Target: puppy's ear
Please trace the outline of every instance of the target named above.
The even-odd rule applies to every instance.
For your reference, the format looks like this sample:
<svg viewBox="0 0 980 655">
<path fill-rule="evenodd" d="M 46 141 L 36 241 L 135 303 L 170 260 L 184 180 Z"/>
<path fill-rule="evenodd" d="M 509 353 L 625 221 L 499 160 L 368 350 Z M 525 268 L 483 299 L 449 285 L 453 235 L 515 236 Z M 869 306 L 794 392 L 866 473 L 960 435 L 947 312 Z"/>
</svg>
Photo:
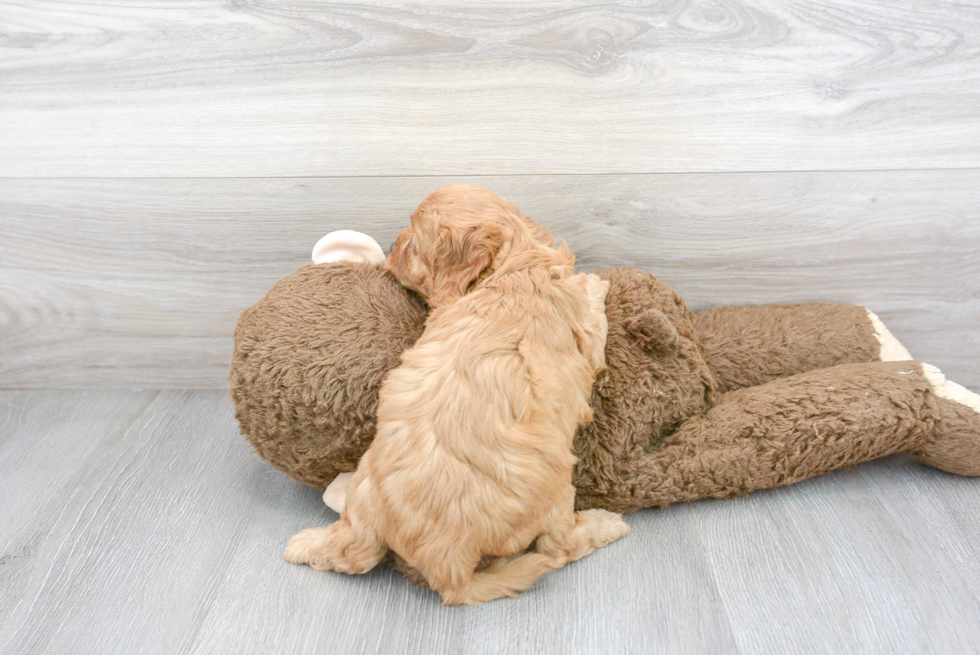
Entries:
<svg viewBox="0 0 980 655">
<path fill-rule="evenodd" d="M 427 303 L 433 308 L 453 302 L 465 294 L 468 288 L 491 264 L 503 240 L 503 231 L 500 225 L 486 223 L 461 232 L 448 228 L 441 231 L 437 247 L 433 289 Z"/>
</svg>

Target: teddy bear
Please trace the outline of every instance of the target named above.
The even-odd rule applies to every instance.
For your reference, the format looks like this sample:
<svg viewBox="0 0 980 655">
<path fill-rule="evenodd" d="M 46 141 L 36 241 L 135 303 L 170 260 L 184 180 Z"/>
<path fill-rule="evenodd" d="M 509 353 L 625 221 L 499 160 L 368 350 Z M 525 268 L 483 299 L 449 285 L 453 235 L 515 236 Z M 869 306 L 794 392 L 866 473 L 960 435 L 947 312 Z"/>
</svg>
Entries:
<svg viewBox="0 0 980 655">
<path fill-rule="evenodd" d="M 611 285 L 606 301 L 608 327 L 605 369 L 597 376 L 592 393 L 593 420 L 580 427 L 574 440 L 576 507 L 626 512 L 704 498 L 728 498 L 789 483 L 896 452 L 906 452 L 933 466 L 958 475 L 980 476 L 980 396 L 948 380 L 936 367 L 914 360 L 874 314 L 861 306 L 829 304 L 720 307 L 693 314 L 682 298 L 654 276 L 629 266 L 594 271 Z M 426 303 L 396 282 L 380 265 L 386 255 L 368 235 L 347 231 L 327 235 L 314 249 L 314 262 L 279 281 L 257 304 L 243 312 L 236 326 L 229 384 L 239 426 L 258 454 L 295 479 L 325 491 L 325 501 L 343 511 L 344 482 L 374 438 L 379 388 L 384 378 L 422 333 L 427 313 Z"/>
</svg>

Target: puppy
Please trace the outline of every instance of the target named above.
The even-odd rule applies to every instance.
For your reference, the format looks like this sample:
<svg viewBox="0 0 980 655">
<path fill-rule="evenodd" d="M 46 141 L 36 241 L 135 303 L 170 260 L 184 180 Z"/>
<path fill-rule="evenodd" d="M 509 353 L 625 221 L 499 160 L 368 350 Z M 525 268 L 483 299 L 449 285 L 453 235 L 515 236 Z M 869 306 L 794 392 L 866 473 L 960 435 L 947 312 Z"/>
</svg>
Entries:
<svg viewBox="0 0 980 655">
<path fill-rule="evenodd" d="M 573 274 L 574 260 L 564 243 L 555 249 L 553 237 L 501 197 L 477 186 L 451 185 L 436 190 L 423 201 L 396 242 L 386 267 L 402 284 L 426 298 L 432 310 L 420 340 L 402 355 L 402 365 L 390 372 L 381 389 L 376 439 L 362 458 L 348 488 L 346 509 L 335 524 L 294 535 L 285 551 L 284 559 L 322 569 L 362 574 L 376 566 L 389 549 L 394 550 L 442 596 L 443 604 L 477 604 L 528 589 L 540 575 L 580 558 L 626 534 L 629 529 L 620 516 L 603 510 L 574 511 L 572 440 L 578 425 L 592 418 L 588 400 L 595 375 L 603 365 L 606 328 L 604 301 L 609 284 L 592 275 Z M 485 555 L 491 565 L 476 571 Z"/>
</svg>

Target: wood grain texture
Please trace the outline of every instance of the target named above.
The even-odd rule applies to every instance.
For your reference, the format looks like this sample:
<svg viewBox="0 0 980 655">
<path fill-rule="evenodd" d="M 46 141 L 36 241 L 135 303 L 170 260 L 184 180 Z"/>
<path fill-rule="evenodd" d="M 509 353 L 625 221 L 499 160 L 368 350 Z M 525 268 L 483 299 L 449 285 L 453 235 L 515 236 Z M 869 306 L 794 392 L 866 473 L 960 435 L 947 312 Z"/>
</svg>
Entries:
<svg viewBox="0 0 980 655">
<path fill-rule="evenodd" d="M 16 576 L 17 567 L 12 565 L 14 560 L 30 554 L 32 539 L 21 540 L 28 548 L 23 552 L 10 547 L 11 540 L 36 517 L 38 497 L 60 498 L 67 500 L 75 493 L 72 484 L 84 462 L 99 447 L 102 442 L 128 423 L 153 394 L 136 392 L 107 394 L 92 390 L 66 396 L 57 392 L 12 392 L 0 394 L 0 533 L 0 548 L 4 553 L 0 561 L 0 614 L 10 610 L 14 598 L 1 590 Z"/>
<path fill-rule="evenodd" d="M 507 174 L 960 168 L 980 166 L 980 6 L 973 2 L 840 0 L 789 3 L 761 0 L 630 2 L 408 2 L 376 0 L 355 4 L 268 0 L 173 2 L 169 0 L 7 0 L 0 5 L 0 144 L 0 176 L 168 177 Z"/>
<path fill-rule="evenodd" d="M 905 456 L 894 456 L 863 466 L 806 481 L 781 490 L 760 492 L 738 503 L 699 503 L 694 506 L 723 600 L 741 653 L 805 652 L 920 653 L 968 652 L 976 647 L 980 613 L 980 582 L 974 569 L 962 565 L 949 551 L 974 550 L 962 531 L 950 528 L 915 508 L 942 498 L 931 490 L 948 486 L 953 476 L 929 468 Z M 910 502 L 896 491 L 891 479 L 900 474 L 924 501 Z M 955 479 L 971 496 L 980 490 L 976 479 Z"/>
<path fill-rule="evenodd" d="M 346 653 L 563 653 L 629 652 L 712 653 L 971 652 L 980 638 L 980 575 L 976 507 L 980 499 L 978 480 L 950 476 L 901 455 L 734 501 L 706 501 L 628 515 L 631 535 L 544 578 L 523 596 L 473 608 L 440 606 L 434 592 L 413 587 L 389 569 L 358 577 L 318 572 L 281 561 L 283 546 L 294 531 L 337 519 L 314 491 L 275 471 L 251 452 L 237 431 L 228 399 L 219 391 L 166 392 L 88 391 L 0 391 L 0 594 L 0 651 L 7 653 L 229 653 L 233 652 Z M 44 467 L 52 484 L 33 483 L 29 473 Z"/>
<path fill-rule="evenodd" d="M 358 228 L 388 245 L 419 201 L 447 178 L 355 178 L 351 179 L 204 180 L 0 180 L 0 212 L 5 230 L 0 241 L 0 387 L 140 386 L 153 388 L 224 387 L 231 347 L 231 335 L 238 313 L 258 300 L 275 281 L 306 264 L 314 241 L 331 229 Z M 876 311 L 916 357 L 937 365 L 961 385 L 980 386 L 980 170 L 948 171 L 602 176 L 523 176 L 452 178 L 492 187 L 570 243 L 582 269 L 631 264 L 650 271 L 676 288 L 695 309 L 721 304 L 827 301 L 861 303 Z"/>
<path fill-rule="evenodd" d="M 67 493 L 38 494 L 33 517 L 19 528 L 9 550 L 21 554 L 4 573 L 10 585 L 3 596 L 15 602 L 0 624 L 0 648 L 3 652 L 174 653 L 189 648 L 215 589 L 229 564 L 227 553 L 244 531 L 246 508 L 238 498 L 257 464 L 235 433 L 228 401 L 219 393 L 153 392 L 150 402 L 121 429 L 113 431 L 76 467 Z M 69 404 L 85 401 L 79 392 L 62 394 L 62 402 Z M 48 427 L 79 430 L 80 423 L 60 424 L 52 420 Z M 112 422 L 102 421 L 103 428 L 111 428 Z M 67 455 L 60 462 L 73 463 Z"/>
</svg>

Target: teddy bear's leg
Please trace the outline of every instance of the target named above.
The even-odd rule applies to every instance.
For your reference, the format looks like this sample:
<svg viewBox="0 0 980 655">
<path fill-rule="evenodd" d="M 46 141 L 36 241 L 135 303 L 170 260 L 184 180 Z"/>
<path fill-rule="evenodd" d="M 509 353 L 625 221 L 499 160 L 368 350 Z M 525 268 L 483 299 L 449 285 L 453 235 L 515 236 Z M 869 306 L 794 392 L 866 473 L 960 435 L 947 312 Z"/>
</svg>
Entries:
<svg viewBox="0 0 980 655">
<path fill-rule="evenodd" d="M 695 327 L 706 351 L 706 356 L 717 377 L 722 392 L 763 384 L 775 379 L 813 370 L 851 363 L 911 360 L 908 352 L 873 313 L 861 306 L 829 303 L 815 303 L 803 305 L 776 305 L 714 308 L 695 314 Z"/>
<path fill-rule="evenodd" d="M 935 391 L 934 410 L 937 427 L 928 437 L 910 449 L 910 453 L 930 465 L 955 474 L 967 476 L 980 476 L 980 396 L 947 379 L 938 368 L 924 363 L 923 372 Z"/>
<path fill-rule="evenodd" d="M 725 394 L 706 414 L 688 420 L 658 446 L 648 450 L 640 449 L 624 457 L 613 487 L 592 492 L 579 491 L 579 507 L 602 507 L 615 511 L 628 511 L 709 497 L 735 497 L 755 490 L 786 484 L 896 452 L 909 451 L 929 463 L 952 472 L 973 475 L 980 471 L 980 417 L 975 394 L 939 379 L 930 368 L 917 361 L 844 365 L 800 374 Z"/>
</svg>

